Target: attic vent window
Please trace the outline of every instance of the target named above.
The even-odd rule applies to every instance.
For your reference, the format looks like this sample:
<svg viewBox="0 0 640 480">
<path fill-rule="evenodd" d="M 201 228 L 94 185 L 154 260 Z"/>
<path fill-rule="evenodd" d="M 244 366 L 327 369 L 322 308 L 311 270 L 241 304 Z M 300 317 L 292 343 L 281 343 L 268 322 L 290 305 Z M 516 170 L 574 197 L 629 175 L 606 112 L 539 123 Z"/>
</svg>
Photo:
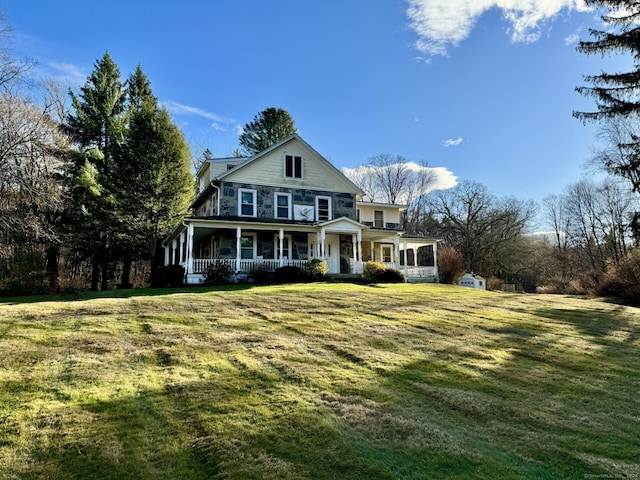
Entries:
<svg viewBox="0 0 640 480">
<path fill-rule="evenodd" d="M 302 156 L 285 155 L 285 176 L 289 178 L 302 178 Z"/>
<path fill-rule="evenodd" d="M 232 164 L 227 164 L 227 170 L 230 170 L 234 168 L 236 166 Z"/>
</svg>

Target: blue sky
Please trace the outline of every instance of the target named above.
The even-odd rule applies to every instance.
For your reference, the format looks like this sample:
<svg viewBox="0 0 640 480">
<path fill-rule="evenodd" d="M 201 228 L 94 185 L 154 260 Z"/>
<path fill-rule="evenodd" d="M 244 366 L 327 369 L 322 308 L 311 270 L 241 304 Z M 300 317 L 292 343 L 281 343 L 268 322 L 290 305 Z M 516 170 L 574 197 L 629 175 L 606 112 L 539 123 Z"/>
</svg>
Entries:
<svg viewBox="0 0 640 480">
<path fill-rule="evenodd" d="M 450 185 L 454 178 L 481 181 L 494 195 L 539 200 L 582 178 L 594 140 L 595 127 L 584 126 L 570 115 L 573 110 L 594 110 L 593 102 L 578 95 L 573 88 L 584 83 L 581 75 L 624 67 L 624 59 L 589 57 L 575 51 L 578 38 L 589 39 L 588 28 L 603 28 L 596 12 L 586 10 L 579 0 L 325 0 L 321 2 L 293 0 L 159 1 L 0 0 L 0 5 L 13 28 L 13 52 L 39 60 L 40 73 L 63 80 L 75 88 L 83 84 L 98 58 L 108 50 L 125 78 L 139 63 L 150 79 L 155 94 L 170 111 L 196 153 L 207 147 L 218 157 L 230 156 L 238 146 L 238 129 L 270 105 L 290 111 L 303 138 L 339 168 L 353 168 L 382 153 L 396 154 L 437 167 L 444 185 Z"/>
</svg>

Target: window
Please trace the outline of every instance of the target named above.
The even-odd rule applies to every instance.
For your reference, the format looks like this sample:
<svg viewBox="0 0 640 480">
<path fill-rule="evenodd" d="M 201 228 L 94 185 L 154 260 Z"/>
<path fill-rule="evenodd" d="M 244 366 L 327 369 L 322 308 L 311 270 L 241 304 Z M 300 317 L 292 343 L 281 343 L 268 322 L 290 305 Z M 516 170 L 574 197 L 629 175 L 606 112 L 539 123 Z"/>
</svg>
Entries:
<svg viewBox="0 0 640 480">
<path fill-rule="evenodd" d="M 255 248 L 256 244 L 255 239 L 255 234 L 245 234 L 241 236 L 240 243 L 240 251 L 241 249 L 240 255 L 241 259 L 253 259 L 255 254 Z"/>
<path fill-rule="evenodd" d="M 326 221 L 331 219 L 331 197 L 322 197 L 318 196 L 320 197 L 316 197 L 316 217 L 318 221 Z"/>
<path fill-rule="evenodd" d="M 392 262 L 392 248 L 391 246 L 383 245 L 381 248 L 381 252 L 382 262 L 388 263 Z"/>
<path fill-rule="evenodd" d="M 374 227 L 379 228 L 384 228 L 384 212 L 381 210 L 375 210 L 374 213 Z"/>
<path fill-rule="evenodd" d="M 291 219 L 291 194 L 283 193 L 275 193 L 274 205 L 275 213 L 275 218 L 286 219 Z"/>
<path fill-rule="evenodd" d="M 287 260 L 291 259 L 291 235 L 285 235 L 283 238 L 282 251 L 280 252 L 279 242 L 279 237 L 277 234 L 274 238 L 275 252 L 275 258 L 280 260 L 280 253 L 282 253 L 282 258 Z"/>
<path fill-rule="evenodd" d="M 239 189 L 239 212 L 240 216 L 256 217 L 256 190 Z"/>
<path fill-rule="evenodd" d="M 291 178 L 302 178 L 302 156 L 285 155 L 285 176 Z"/>
<path fill-rule="evenodd" d="M 361 213 L 360 209 L 357 209 L 356 212 L 356 219 L 359 223 L 360 221 Z"/>
</svg>

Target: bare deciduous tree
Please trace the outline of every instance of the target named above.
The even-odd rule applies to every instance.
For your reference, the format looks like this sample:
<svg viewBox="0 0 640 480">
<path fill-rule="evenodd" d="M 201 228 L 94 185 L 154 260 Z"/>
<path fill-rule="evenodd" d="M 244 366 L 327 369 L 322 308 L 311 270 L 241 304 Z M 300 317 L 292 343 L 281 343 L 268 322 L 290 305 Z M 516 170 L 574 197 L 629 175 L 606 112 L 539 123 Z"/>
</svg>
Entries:
<svg viewBox="0 0 640 480">
<path fill-rule="evenodd" d="M 505 264 L 509 258 L 512 263 L 521 253 L 517 243 L 534 217 L 536 210 L 535 202 L 523 201 L 512 198 L 499 199 L 489 192 L 485 186 L 477 182 L 465 181 L 450 190 L 432 192 L 429 197 L 429 206 L 433 215 L 440 221 L 442 234 L 450 245 L 454 245 L 463 255 L 465 260 L 465 268 L 469 271 L 477 271 L 486 274 L 504 273 L 512 267 Z"/>
</svg>

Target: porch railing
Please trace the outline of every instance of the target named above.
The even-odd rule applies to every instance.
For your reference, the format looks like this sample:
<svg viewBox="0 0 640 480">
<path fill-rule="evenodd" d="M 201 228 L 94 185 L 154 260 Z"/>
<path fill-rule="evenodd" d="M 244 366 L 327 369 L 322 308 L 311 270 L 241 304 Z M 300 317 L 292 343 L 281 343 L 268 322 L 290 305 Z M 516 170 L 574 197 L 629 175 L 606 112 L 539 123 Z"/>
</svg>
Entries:
<svg viewBox="0 0 640 480">
<path fill-rule="evenodd" d="M 407 278 L 436 278 L 436 267 L 420 266 L 407 266 Z M 401 266 L 401 270 L 405 269 Z"/>
<path fill-rule="evenodd" d="M 240 272 L 249 272 L 258 270 L 268 272 L 273 272 L 282 266 L 296 266 L 303 269 L 308 260 L 283 260 L 281 264 L 279 259 L 240 259 Z M 210 265 L 217 261 L 223 262 L 227 264 L 235 271 L 237 266 L 237 259 L 193 259 L 193 273 L 203 273 L 207 268 Z"/>
</svg>

